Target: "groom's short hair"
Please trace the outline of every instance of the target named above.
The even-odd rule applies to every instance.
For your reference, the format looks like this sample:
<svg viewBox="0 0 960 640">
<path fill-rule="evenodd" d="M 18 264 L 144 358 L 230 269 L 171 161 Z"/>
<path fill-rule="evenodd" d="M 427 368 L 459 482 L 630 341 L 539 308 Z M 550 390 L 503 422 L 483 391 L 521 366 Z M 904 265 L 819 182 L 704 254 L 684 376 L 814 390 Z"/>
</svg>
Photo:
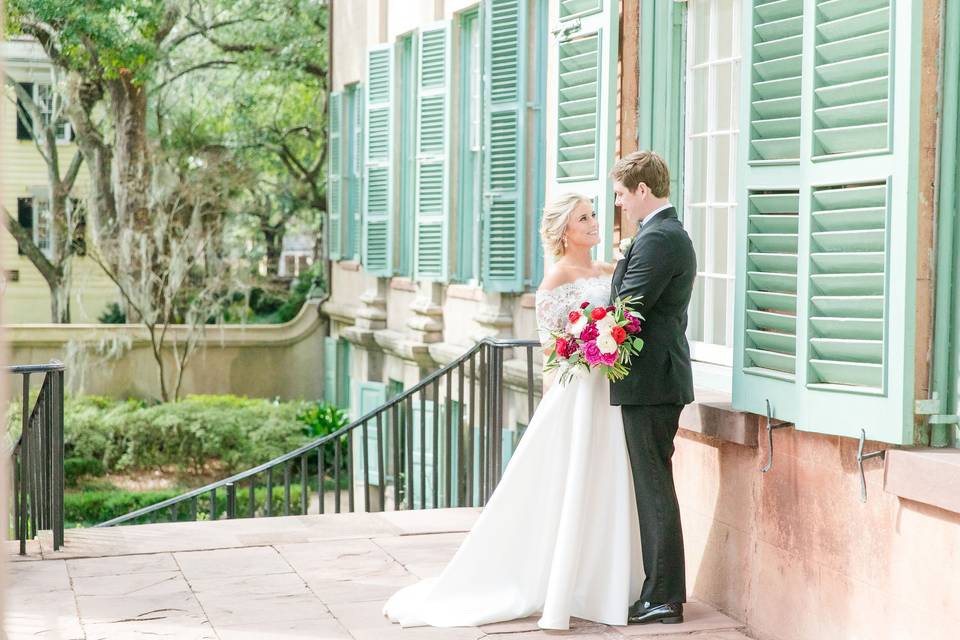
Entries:
<svg viewBox="0 0 960 640">
<path fill-rule="evenodd" d="M 610 174 L 613 179 L 624 185 L 632 194 L 641 182 L 645 183 L 655 197 L 660 198 L 668 197 L 670 192 L 670 181 L 669 170 L 663 158 L 654 151 L 636 151 L 617 161 Z"/>
</svg>

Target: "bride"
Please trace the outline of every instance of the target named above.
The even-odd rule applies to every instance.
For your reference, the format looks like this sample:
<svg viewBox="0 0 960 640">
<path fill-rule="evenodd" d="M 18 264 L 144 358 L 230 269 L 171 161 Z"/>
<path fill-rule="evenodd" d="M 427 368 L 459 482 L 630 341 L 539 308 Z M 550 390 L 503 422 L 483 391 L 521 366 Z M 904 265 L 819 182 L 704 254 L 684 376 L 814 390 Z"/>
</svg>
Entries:
<svg viewBox="0 0 960 640">
<path fill-rule="evenodd" d="M 601 373 L 592 370 L 563 386 L 555 384 L 547 390 L 491 498 L 443 573 L 400 590 L 384 605 L 383 614 L 403 626 L 473 626 L 525 617 L 540 612 L 539 628 L 568 630 L 571 616 L 611 625 L 626 625 L 628 606 L 639 598 L 644 577 L 637 512 L 620 408 L 610 405 L 609 384 Z M 591 202 L 581 195 L 567 194 L 545 207 L 540 231 L 546 252 L 556 258 L 536 294 L 536 315 L 541 341 L 567 324 L 567 315 L 585 301 L 606 306 L 609 300 L 612 265 L 591 261 L 591 248 L 599 243 L 598 226 Z"/>
</svg>

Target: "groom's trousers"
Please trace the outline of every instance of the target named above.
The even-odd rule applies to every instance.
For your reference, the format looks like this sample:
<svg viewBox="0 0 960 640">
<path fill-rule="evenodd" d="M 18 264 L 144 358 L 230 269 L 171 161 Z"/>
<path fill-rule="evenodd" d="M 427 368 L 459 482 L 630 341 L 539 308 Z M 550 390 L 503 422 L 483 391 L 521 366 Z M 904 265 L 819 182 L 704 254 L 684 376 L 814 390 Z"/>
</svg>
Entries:
<svg viewBox="0 0 960 640">
<path fill-rule="evenodd" d="M 674 451 L 674 438 L 677 432 L 682 405 L 621 405 L 626 442 L 632 470 L 641 537 L 643 562 L 646 575 L 639 600 L 655 604 L 682 603 L 686 600 L 684 551 L 679 508 L 673 479 L 671 459 Z"/>
</svg>

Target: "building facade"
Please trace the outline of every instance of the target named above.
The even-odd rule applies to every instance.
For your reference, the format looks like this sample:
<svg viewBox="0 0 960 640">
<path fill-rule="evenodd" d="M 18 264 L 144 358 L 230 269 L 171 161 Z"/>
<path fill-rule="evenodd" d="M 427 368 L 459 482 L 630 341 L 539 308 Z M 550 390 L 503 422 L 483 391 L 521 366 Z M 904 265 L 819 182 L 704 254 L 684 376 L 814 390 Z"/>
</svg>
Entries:
<svg viewBox="0 0 960 640">
<path fill-rule="evenodd" d="M 593 197 L 603 239 L 596 258 L 610 260 L 617 241 L 635 231 L 615 210 L 608 173 L 615 159 L 641 147 L 659 151 L 672 169 L 671 197 L 697 250 L 699 270 L 688 318 L 697 400 L 683 414 L 674 470 L 682 505 L 690 594 L 742 619 L 759 638 L 947 637 L 960 620 L 960 462 L 957 448 L 957 374 L 955 266 L 960 65 L 960 8 L 934 0 L 688 0 L 424 0 L 407 2 L 333 0 L 332 20 L 329 172 L 331 296 L 323 307 L 332 327 L 325 351 L 328 395 L 360 416 L 463 352 L 483 336 L 535 338 L 534 292 L 546 267 L 537 232 L 543 202 L 568 190 Z M 505 460 L 526 426 L 511 410 L 504 435 Z M 885 448 L 885 459 L 857 456 Z"/>
<path fill-rule="evenodd" d="M 10 86 L 5 86 L 6 95 L 0 108 L 0 195 L 4 208 L 32 234 L 34 241 L 41 250 L 48 251 L 51 237 L 50 188 L 47 164 L 32 138 L 32 131 L 18 119 L 17 96 Z M 39 271 L 20 251 L 16 241 L 3 224 L 0 234 L 0 253 L 2 257 L 0 281 L 4 296 L 3 324 L 51 323 L 51 302 L 50 289 Z M 29 91 L 45 116 L 59 112 L 59 99 L 53 88 L 56 84 L 52 67 L 41 47 L 31 39 L 15 38 L 0 44 L 0 56 L 5 73 L 13 80 Z M 76 256 L 72 258 L 71 321 L 76 322 L 95 322 L 111 302 L 119 302 L 119 293 L 98 266 L 88 257 Z M 61 175 L 65 175 L 77 150 L 68 120 L 64 120 L 57 125 L 57 140 Z M 86 167 L 80 166 L 73 195 L 78 201 L 85 197 L 88 181 Z"/>
</svg>

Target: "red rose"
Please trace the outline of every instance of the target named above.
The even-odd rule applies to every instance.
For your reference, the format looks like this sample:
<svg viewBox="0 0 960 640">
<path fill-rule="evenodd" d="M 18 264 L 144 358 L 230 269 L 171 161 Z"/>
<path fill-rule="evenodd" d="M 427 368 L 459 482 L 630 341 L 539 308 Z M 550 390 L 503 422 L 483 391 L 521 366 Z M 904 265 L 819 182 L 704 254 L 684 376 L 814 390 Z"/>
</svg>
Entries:
<svg viewBox="0 0 960 640">
<path fill-rule="evenodd" d="M 607 312 L 614 312 L 616 308 L 614 305 L 609 305 L 611 306 L 606 307 Z"/>
<path fill-rule="evenodd" d="M 623 327 L 619 326 L 614 326 L 611 330 L 611 337 L 616 341 L 618 345 L 623 343 L 626 337 L 626 332 Z"/>
<path fill-rule="evenodd" d="M 563 338 L 557 338 L 555 346 L 555 350 L 558 355 L 562 357 L 567 357 L 566 353 L 568 345 L 567 341 Z"/>
<path fill-rule="evenodd" d="M 587 301 L 586 301 L 582 303 L 580 307 L 582 309 L 586 309 L 589 305 L 590 303 Z"/>
<path fill-rule="evenodd" d="M 581 315 L 579 312 L 575 311 L 571 311 L 568 316 L 568 319 L 571 324 L 575 323 L 580 319 Z"/>
<path fill-rule="evenodd" d="M 591 311 L 591 316 L 593 320 L 597 321 L 601 319 L 606 316 L 607 312 L 605 308 L 601 307 L 596 307 Z"/>
</svg>

